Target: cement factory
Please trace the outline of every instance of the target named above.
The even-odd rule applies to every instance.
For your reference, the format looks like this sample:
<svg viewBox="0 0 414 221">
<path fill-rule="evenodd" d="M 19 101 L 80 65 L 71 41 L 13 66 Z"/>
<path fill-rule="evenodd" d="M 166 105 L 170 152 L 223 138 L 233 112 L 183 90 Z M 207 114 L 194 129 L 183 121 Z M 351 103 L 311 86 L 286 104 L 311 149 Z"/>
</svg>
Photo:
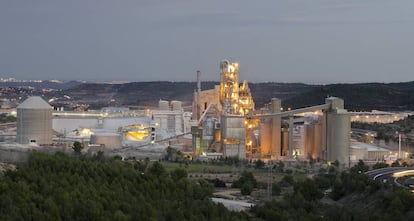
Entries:
<svg viewBox="0 0 414 221">
<path fill-rule="evenodd" d="M 220 153 L 228 157 L 236 157 L 240 159 L 273 159 L 277 160 L 288 159 L 306 159 L 310 158 L 331 161 L 337 160 L 346 166 L 349 162 L 350 136 L 350 116 L 344 108 L 344 103 L 342 99 L 330 97 L 325 100 L 325 104 L 294 110 L 282 111 L 281 99 L 273 98 L 269 105 L 256 111 L 250 90 L 246 81 L 239 85 L 239 64 L 225 60 L 220 63 L 220 84 L 211 90 L 202 91 L 200 87 L 200 75 L 198 71 L 198 88 L 194 95 L 193 110 L 193 120 L 198 120 L 198 125 L 192 127 L 193 144 L 194 154 L 203 156 L 216 155 L 212 153 Z"/>
<path fill-rule="evenodd" d="M 280 99 L 274 98 L 264 107 L 256 109 L 247 81 L 239 82 L 239 63 L 222 60 L 220 64 L 220 84 L 209 90 L 201 90 L 201 72 L 197 70 L 197 87 L 193 95 L 192 112 L 185 112 L 181 101 L 170 101 L 160 100 L 157 109 L 133 110 L 127 108 L 113 107 L 105 108 L 99 111 L 76 112 L 66 111 L 57 111 L 40 97 L 30 97 L 17 107 L 16 144 L 2 144 L 3 149 L 6 145 L 10 149 L 29 149 L 43 148 L 70 151 L 74 142 L 81 142 L 85 147 L 83 151 L 92 154 L 102 151 L 109 155 L 119 155 L 126 158 L 134 157 L 138 158 L 147 157 L 158 160 L 167 147 L 172 147 L 186 154 L 189 158 L 205 160 L 226 157 L 253 160 L 259 159 L 270 160 L 300 160 L 317 159 L 329 162 L 337 161 L 344 166 L 349 166 L 351 162 L 367 158 L 369 149 L 351 143 L 351 114 L 344 109 L 344 100 L 334 97 L 327 97 L 324 104 L 292 110 L 283 110 Z M 374 154 L 377 160 L 383 160 L 388 151 L 378 149 L 379 153 Z"/>
</svg>

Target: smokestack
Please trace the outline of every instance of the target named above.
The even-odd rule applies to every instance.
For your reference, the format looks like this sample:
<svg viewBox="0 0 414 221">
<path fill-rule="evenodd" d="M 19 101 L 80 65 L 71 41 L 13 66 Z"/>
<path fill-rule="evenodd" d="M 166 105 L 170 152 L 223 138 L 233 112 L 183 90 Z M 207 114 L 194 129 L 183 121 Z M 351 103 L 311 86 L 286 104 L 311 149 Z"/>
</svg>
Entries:
<svg viewBox="0 0 414 221">
<path fill-rule="evenodd" d="M 200 105 L 201 99 L 200 97 L 201 93 L 201 71 L 199 70 L 197 70 L 197 104 L 196 102 L 197 108 L 196 106 L 197 110 L 197 120 L 199 120 L 201 116 L 201 109 Z"/>
</svg>

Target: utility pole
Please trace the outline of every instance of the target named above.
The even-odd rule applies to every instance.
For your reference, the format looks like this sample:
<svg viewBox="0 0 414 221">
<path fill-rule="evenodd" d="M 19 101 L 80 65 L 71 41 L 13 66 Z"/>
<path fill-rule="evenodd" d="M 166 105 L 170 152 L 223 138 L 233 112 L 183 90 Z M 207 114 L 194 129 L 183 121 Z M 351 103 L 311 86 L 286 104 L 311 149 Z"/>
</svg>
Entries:
<svg viewBox="0 0 414 221">
<path fill-rule="evenodd" d="M 272 192 L 273 176 L 273 170 L 272 172 L 273 166 L 272 161 L 269 161 L 270 166 L 269 164 L 268 177 L 268 181 L 267 192 L 268 196 L 267 197 L 269 201 L 272 201 Z"/>
</svg>

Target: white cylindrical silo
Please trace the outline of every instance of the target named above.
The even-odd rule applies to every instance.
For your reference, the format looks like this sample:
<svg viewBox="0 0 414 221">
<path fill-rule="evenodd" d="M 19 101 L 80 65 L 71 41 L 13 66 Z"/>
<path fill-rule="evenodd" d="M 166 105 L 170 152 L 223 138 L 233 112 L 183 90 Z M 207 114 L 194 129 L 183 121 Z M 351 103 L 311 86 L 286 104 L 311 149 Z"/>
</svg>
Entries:
<svg viewBox="0 0 414 221">
<path fill-rule="evenodd" d="M 343 165 L 348 167 L 350 154 L 349 155 L 350 143 L 350 130 L 351 126 L 350 121 L 350 115 L 345 110 L 344 112 L 338 111 L 332 111 L 327 113 L 326 130 L 327 128 L 327 160 L 332 162 L 337 160 Z"/>
<path fill-rule="evenodd" d="M 31 143 L 41 145 L 52 144 L 52 112 L 53 108 L 45 101 L 39 96 L 34 96 L 27 99 L 17 107 L 17 131 L 16 142 L 23 144 L 27 144 Z"/>
<path fill-rule="evenodd" d="M 171 101 L 172 109 L 174 111 L 181 111 L 182 109 L 182 102 L 180 101 Z"/>
<path fill-rule="evenodd" d="M 159 103 L 159 110 L 169 110 L 169 102 L 164 100 L 160 100 Z"/>
</svg>

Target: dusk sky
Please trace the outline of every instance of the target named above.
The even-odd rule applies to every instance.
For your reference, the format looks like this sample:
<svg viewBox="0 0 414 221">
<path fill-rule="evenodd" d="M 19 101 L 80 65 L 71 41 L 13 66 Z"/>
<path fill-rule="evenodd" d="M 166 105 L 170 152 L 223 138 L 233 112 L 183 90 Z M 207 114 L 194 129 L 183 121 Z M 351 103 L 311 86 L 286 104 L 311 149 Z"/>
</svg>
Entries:
<svg viewBox="0 0 414 221">
<path fill-rule="evenodd" d="M 253 82 L 351 83 L 356 82 L 397 82 L 414 81 L 414 0 L 201 0 L 69 0 L 65 1 L 49 0 L 0 0 L 0 77 L 12 77 L 20 79 L 98 80 L 155 81 L 161 80 L 174 81 L 196 81 L 196 70 L 201 70 L 203 80 L 219 81 L 219 64 L 222 59 L 240 62 L 240 78 Z"/>
</svg>

